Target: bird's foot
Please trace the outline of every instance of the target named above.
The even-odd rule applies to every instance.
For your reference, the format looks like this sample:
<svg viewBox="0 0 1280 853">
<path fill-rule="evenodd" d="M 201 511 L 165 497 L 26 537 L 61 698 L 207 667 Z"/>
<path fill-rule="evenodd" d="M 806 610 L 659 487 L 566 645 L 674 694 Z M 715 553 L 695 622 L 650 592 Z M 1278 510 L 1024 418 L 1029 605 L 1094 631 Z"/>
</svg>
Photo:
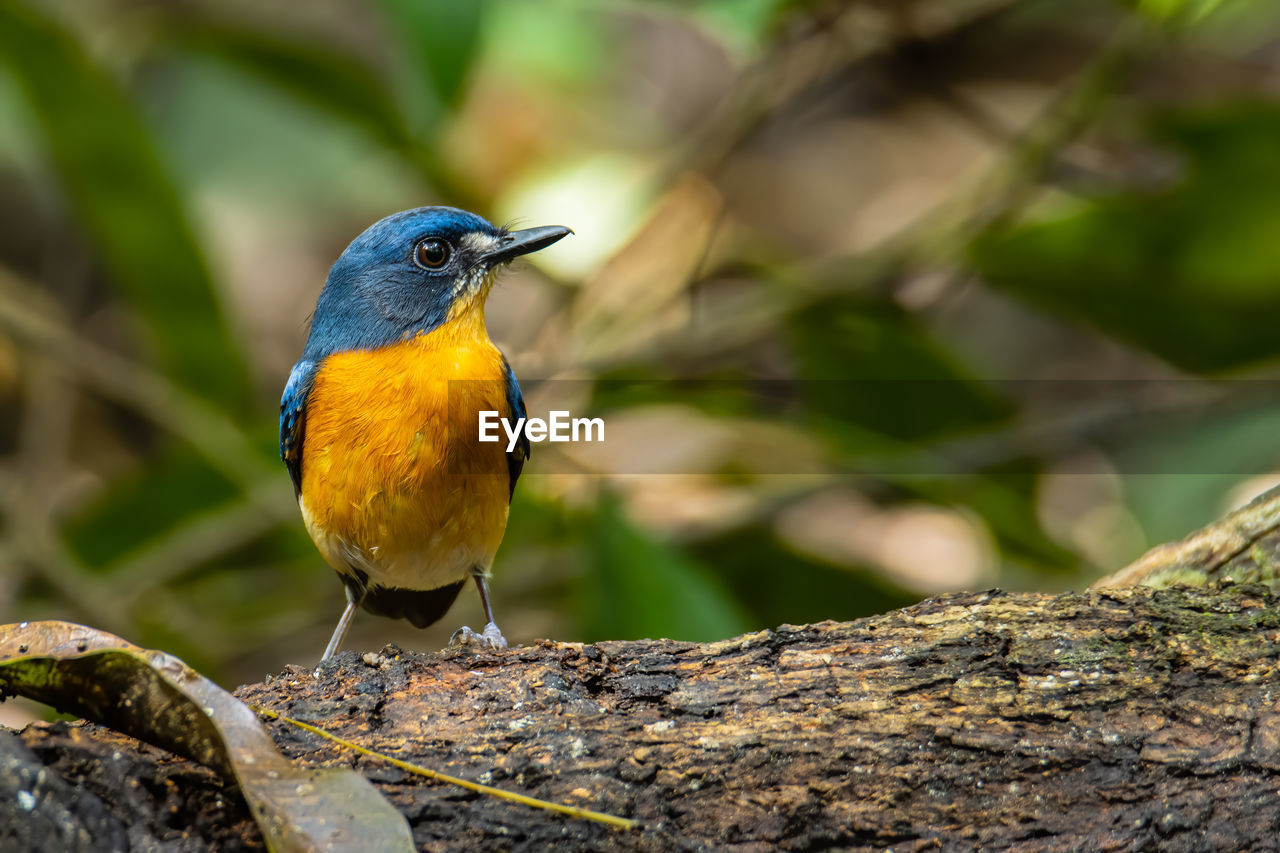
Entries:
<svg viewBox="0 0 1280 853">
<path fill-rule="evenodd" d="M 476 633 L 467 626 L 462 626 L 451 636 L 450 647 L 461 648 L 504 649 L 508 648 L 508 643 L 495 623 L 488 622 L 482 633 Z"/>
</svg>

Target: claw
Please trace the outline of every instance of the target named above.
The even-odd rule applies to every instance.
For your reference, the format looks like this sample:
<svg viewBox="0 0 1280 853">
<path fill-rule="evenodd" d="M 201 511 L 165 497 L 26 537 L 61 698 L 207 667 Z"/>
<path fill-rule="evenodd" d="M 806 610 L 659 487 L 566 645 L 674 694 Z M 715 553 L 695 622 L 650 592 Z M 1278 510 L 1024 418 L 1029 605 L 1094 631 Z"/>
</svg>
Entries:
<svg viewBox="0 0 1280 853">
<path fill-rule="evenodd" d="M 461 648 L 471 648 L 496 650 L 508 648 L 508 644 L 495 622 L 488 622 L 482 633 L 476 633 L 467 626 L 463 626 L 454 633 L 450 640 L 450 647 Z"/>
</svg>

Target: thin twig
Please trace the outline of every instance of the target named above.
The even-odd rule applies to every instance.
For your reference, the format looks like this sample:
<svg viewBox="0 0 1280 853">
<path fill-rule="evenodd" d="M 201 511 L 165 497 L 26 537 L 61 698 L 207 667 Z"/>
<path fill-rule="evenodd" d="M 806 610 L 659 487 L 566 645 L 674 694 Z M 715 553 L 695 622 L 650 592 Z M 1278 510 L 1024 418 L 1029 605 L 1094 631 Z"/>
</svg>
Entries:
<svg viewBox="0 0 1280 853">
<path fill-rule="evenodd" d="M 573 817 L 602 823 L 618 829 L 634 830 L 640 826 L 638 821 L 532 797 L 475 782 L 437 771 L 372 750 L 340 737 L 323 729 L 283 715 L 260 706 L 252 706 L 254 711 L 270 719 L 278 720 L 315 734 L 365 756 L 377 759 L 410 773 L 453 785 L 489 796 L 539 809 L 553 811 Z"/>
</svg>

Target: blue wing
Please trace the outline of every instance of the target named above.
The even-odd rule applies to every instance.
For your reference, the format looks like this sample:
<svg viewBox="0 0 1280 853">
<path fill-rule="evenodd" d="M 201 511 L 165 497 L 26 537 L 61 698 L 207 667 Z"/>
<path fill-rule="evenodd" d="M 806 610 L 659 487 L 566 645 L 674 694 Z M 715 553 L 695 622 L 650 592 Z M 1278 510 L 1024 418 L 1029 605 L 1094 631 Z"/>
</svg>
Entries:
<svg viewBox="0 0 1280 853">
<path fill-rule="evenodd" d="M 281 402 L 279 426 L 280 432 L 280 455 L 288 470 L 293 483 L 296 495 L 300 495 L 302 478 L 302 454 L 305 431 L 306 404 L 317 370 L 317 364 L 309 360 L 303 360 L 295 364 L 285 388 Z"/>
<path fill-rule="evenodd" d="M 518 381 L 504 356 L 503 363 L 506 382 L 506 400 L 509 412 L 508 417 L 512 419 L 527 417 L 526 408 Z M 528 438 L 522 429 L 516 448 L 506 454 L 510 481 L 509 499 L 513 495 L 516 484 L 531 450 Z"/>
</svg>

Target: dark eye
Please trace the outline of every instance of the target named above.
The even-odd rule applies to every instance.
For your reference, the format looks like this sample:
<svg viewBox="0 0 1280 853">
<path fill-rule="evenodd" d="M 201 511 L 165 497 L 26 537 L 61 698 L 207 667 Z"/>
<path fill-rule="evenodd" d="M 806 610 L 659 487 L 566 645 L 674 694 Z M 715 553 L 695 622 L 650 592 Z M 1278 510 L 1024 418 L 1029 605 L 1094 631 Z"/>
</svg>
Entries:
<svg viewBox="0 0 1280 853">
<path fill-rule="evenodd" d="M 417 244 L 415 252 L 415 260 L 417 264 L 426 269 L 437 269 L 444 266 L 448 262 L 451 253 L 449 244 L 441 238 L 426 238 Z"/>
</svg>

